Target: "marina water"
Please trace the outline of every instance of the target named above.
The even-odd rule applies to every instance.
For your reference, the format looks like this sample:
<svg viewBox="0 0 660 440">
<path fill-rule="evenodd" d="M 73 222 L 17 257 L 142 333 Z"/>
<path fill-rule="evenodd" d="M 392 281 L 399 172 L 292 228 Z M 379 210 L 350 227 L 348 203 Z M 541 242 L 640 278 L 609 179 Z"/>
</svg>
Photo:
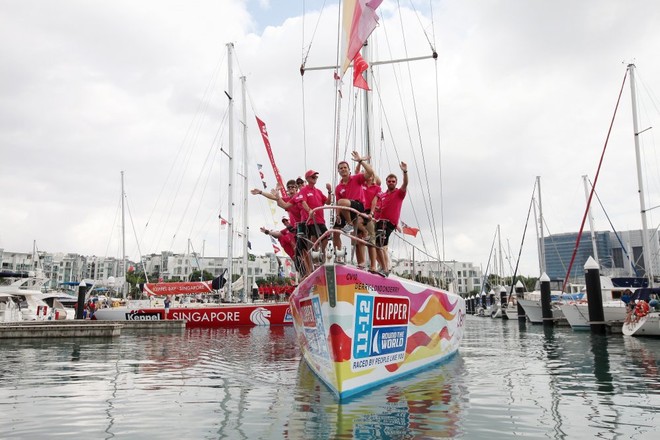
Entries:
<svg viewBox="0 0 660 440">
<path fill-rule="evenodd" d="M 447 362 L 395 383 L 388 384 L 340 404 L 300 360 L 293 328 L 267 327 L 209 330 L 188 330 L 181 334 L 126 333 L 115 339 L 0 340 L 0 438 L 81 438 L 291 439 L 340 438 L 441 438 L 492 439 L 517 437 L 546 439 L 598 438 L 655 439 L 660 426 L 660 379 L 659 374 L 660 340 L 625 337 L 620 335 L 598 336 L 561 327 L 552 329 L 487 318 L 468 317 L 465 338 L 457 355 Z"/>
</svg>

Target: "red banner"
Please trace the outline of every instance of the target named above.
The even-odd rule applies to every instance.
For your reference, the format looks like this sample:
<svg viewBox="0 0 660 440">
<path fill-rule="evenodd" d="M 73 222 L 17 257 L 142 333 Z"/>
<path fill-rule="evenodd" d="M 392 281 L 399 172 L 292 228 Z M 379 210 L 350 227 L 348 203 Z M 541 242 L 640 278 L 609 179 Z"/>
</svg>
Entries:
<svg viewBox="0 0 660 440">
<path fill-rule="evenodd" d="M 179 295 L 215 293 L 212 288 L 211 281 L 205 281 L 203 282 L 183 282 L 161 283 L 148 283 L 144 284 L 144 292 L 150 295 Z"/>
<path fill-rule="evenodd" d="M 265 123 L 257 117 L 255 116 L 260 131 L 263 139 L 268 156 L 270 160 L 271 164 L 276 180 L 279 185 L 282 197 L 286 197 L 286 190 L 280 174 L 275 162 L 271 147 L 269 140 L 267 131 Z"/>
</svg>

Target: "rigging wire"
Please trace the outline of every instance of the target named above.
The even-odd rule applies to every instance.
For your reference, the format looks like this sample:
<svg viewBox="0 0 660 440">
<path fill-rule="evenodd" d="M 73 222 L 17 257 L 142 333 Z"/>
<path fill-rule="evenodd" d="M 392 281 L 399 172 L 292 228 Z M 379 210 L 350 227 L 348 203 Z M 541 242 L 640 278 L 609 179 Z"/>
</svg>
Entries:
<svg viewBox="0 0 660 440">
<path fill-rule="evenodd" d="M 129 201 L 126 195 L 126 209 L 128 212 L 130 222 L 134 235 L 140 262 L 142 263 L 143 270 L 145 277 L 145 282 L 149 282 L 149 280 L 146 268 L 146 264 L 144 264 L 142 258 L 143 254 L 140 247 L 140 242 L 138 238 L 137 232 L 130 207 Z"/>
<path fill-rule="evenodd" d="M 529 221 L 531 211 L 534 204 L 534 196 L 536 189 L 536 181 L 535 181 L 529 206 L 526 221 L 524 228 L 517 260 L 515 268 L 513 274 L 509 294 L 510 297 L 513 293 L 515 284 L 515 280 L 519 266 L 520 261 L 525 239 L 525 237 Z"/>
<path fill-rule="evenodd" d="M 487 262 L 486 269 L 482 276 L 482 292 L 486 293 L 485 292 L 485 287 L 488 282 L 489 286 L 490 284 L 488 280 L 490 264 L 493 256 L 494 252 L 495 241 L 498 235 L 498 233 L 497 229 L 496 229 L 491 246 L 490 252 L 489 253 L 489 257 Z"/>
<path fill-rule="evenodd" d="M 225 54 L 219 60 L 213 70 L 210 78 L 205 88 L 201 99 L 198 105 L 193 118 L 192 118 L 175 156 L 171 164 L 164 182 L 144 226 L 142 235 L 144 240 L 148 228 L 163 197 L 168 184 L 173 177 L 174 170 L 178 169 L 179 159 L 184 153 L 184 149 L 190 142 L 189 140 L 191 137 L 198 138 L 194 133 L 198 133 L 201 128 L 201 123 L 200 118 L 207 113 L 210 100 L 211 91 L 214 89 L 217 78 L 217 74 L 225 59 Z M 158 245 L 160 239 L 154 244 Z M 148 247 L 153 248 L 153 243 Z"/>
<path fill-rule="evenodd" d="M 621 86 L 612 118 L 605 141 L 594 180 L 594 184 L 590 193 L 577 237 L 575 245 L 566 275 L 562 287 L 562 292 L 564 291 L 570 277 L 570 274 L 577 252 L 581 238 L 582 233 L 594 192 L 596 182 L 597 183 L 604 157 L 614 122 L 622 95 L 627 76 L 628 70 L 626 70 Z"/>
<path fill-rule="evenodd" d="M 121 210 L 121 205 L 122 197 L 120 196 L 113 221 L 112 227 L 111 231 L 114 231 L 116 226 L 117 226 L 119 217 Z M 113 233 L 111 233 L 108 239 L 108 241 L 105 252 L 105 256 L 107 257 L 109 252 L 110 246 L 113 239 Z"/>
<path fill-rule="evenodd" d="M 621 239 L 608 214 L 603 205 L 601 200 L 598 195 L 594 188 L 594 194 L 600 206 L 614 233 L 616 238 L 619 243 L 626 258 L 630 263 L 632 268 L 635 273 L 635 276 L 639 276 L 636 267 L 636 262 L 631 258 L 626 249 L 624 244 Z M 589 178 L 588 180 L 593 189 L 593 185 Z"/>
<path fill-rule="evenodd" d="M 404 115 L 407 114 L 403 100 L 403 94 L 402 89 L 397 72 L 397 67 L 392 64 L 392 72 L 398 93 L 399 101 L 400 106 Z M 427 200 L 423 189 L 421 173 L 416 173 L 420 185 L 423 204 L 428 219 L 431 219 L 428 205 L 430 198 Z M 403 117 L 405 125 L 411 147 L 413 144 L 412 137 L 408 118 Z M 383 30 L 389 51 L 390 55 L 392 54 L 392 48 L 388 34 L 387 27 L 383 23 Z M 411 150 L 416 169 L 421 170 L 414 147 Z M 415 220 L 416 224 L 421 224 L 415 205 L 412 205 L 413 216 Z M 402 34 L 403 32 L 402 16 L 399 9 L 399 19 L 401 24 Z M 425 235 L 421 232 L 422 243 L 426 246 L 426 242 Z M 421 135 L 419 135 L 419 123 L 418 125 L 418 135 L 421 149 L 423 150 L 421 139 Z M 408 67 L 408 77 L 412 79 L 409 63 L 406 63 Z M 403 39 L 406 50 L 406 56 L 408 55 L 405 34 Z M 415 115 L 415 120 L 418 121 L 418 114 L 416 110 L 416 105 L 414 105 Z M 381 109 L 385 109 L 382 105 L 383 100 L 379 90 L 379 95 L 381 98 Z M 415 102 L 414 93 L 411 92 L 413 103 Z M 434 225 L 430 224 L 431 229 L 434 230 Z M 412 91 L 414 88 L 410 80 Z M 437 234 L 433 233 L 434 240 Z M 427 193 L 430 194 L 427 186 Z M 397 159 L 399 159 L 397 151 Z"/>
<path fill-rule="evenodd" d="M 423 25 L 420 15 L 415 6 L 413 1 L 409 0 L 409 3 L 412 10 L 414 12 L 415 18 L 417 18 L 419 24 L 432 52 L 435 52 L 435 48 L 433 43 L 435 40 L 435 30 L 434 26 L 433 13 L 432 3 L 433 2 L 429 1 L 430 10 L 431 14 L 431 24 L 433 32 L 433 40 L 430 39 L 426 30 Z M 400 6 L 398 0 L 397 1 L 397 5 Z"/>
<path fill-rule="evenodd" d="M 426 190 L 428 199 L 428 206 L 425 205 L 427 211 L 427 215 L 430 219 L 430 225 L 432 232 L 432 238 L 435 245 L 436 253 L 440 258 L 439 247 L 437 237 L 435 218 L 431 197 L 430 186 L 428 175 L 427 163 L 423 141 L 421 133 L 420 123 L 416 97 L 414 92 L 415 88 L 412 79 L 412 72 L 408 61 L 405 65 L 408 71 L 408 75 L 407 77 L 411 91 L 411 97 L 414 115 L 414 120 L 417 131 L 417 138 L 419 142 L 420 150 L 424 172 Z M 407 39 L 405 35 L 402 14 L 399 8 L 399 19 L 403 35 L 402 41 L 406 58 L 409 58 L 409 53 Z M 421 175 L 418 175 L 418 179 L 421 181 Z"/>
</svg>

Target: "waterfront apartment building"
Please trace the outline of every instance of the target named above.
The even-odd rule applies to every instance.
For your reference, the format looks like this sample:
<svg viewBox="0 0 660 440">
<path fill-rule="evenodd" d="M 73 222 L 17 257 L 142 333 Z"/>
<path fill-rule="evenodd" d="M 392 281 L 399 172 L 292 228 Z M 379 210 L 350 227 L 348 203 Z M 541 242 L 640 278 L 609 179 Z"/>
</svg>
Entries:
<svg viewBox="0 0 660 440">
<path fill-rule="evenodd" d="M 614 233 L 607 231 L 598 231 L 594 233 L 595 238 L 597 258 L 603 275 L 620 276 L 645 276 L 650 268 L 655 277 L 660 275 L 658 256 L 659 243 L 657 234 L 649 231 L 650 249 L 649 255 L 651 262 L 648 266 L 644 260 L 642 230 L 632 230 Z M 546 272 L 551 279 L 565 279 L 568 268 L 578 235 L 577 233 L 565 233 L 561 234 L 554 234 L 544 238 L 545 250 Z M 583 232 L 572 268 L 570 279 L 577 282 L 584 282 L 584 265 L 590 256 L 594 257 L 594 249 L 590 232 Z"/>
<path fill-rule="evenodd" d="M 481 291 L 482 281 L 483 276 L 481 268 L 476 266 L 472 263 L 467 262 L 449 261 L 442 262 L 438 261 L 419 261 L 414 263 L 410 260 L 404 259 L 392 261 L 392 273 L 404 277 L 413 277 L 437 280 L 446 280 L 447 283 L 453 285 L 453 290 L 459 294 L 467 294 Z"/>
<path fill-rule="evenodd" d="M 158 254 L 151 254 L 143 257 L 143 263 L 147 273 L 150 277 L 181 281 L 188 280 L 193 271 L 205 271 L 216 277 L 224 274 L 227 267 L 227 257 L 203 257 L 196 254 L 177 254 L 169 252 L 162 252 Z M 251 280 L 273 276 L 289 276 L 292 268 L 292 261 L 287 257 L 279 257 L 272 253 L 266 253 L 265 255 L 249 258 L 247 262 L 247 277 Z M 234 257 L 232 267 L 234 275 L 242 276 L 245 271 L 241 257 Z M 142 271 L 142 264 L 137 264 L 136 269 Z"/>
<path fill-rule="evenodd" d="M 204 270 L 216 277 L 224 273 L 227 262 L 227 257 L 203 257 L 192 254 L 177 254 L 165 251 L 160 253 L 144 256 L 141 263 L 126 260 L 125 266 L 121 258 L 109 257 L 85 256 L 72 253 L 53 253 L 38 251 L 36 259 L 31 252 L 10 252 L 0 248 L 0 270 L 12 272 L 34 272 L 41 271 L 50 281 L 45 287 L 53 289 L 69 284 L 77 284 L 83 281 L 96 281 L 105 282 L 111 277 L 115 278 L 117 283 L 123 282 L 124 268 L 131 268 L 142 273 L 144 265 L 151 281 L 162 279 L 181 281 L 189 280 L 193 270 Z M 251 283 L 258 278 L 266 278 L 270 276 L 292 276 L 293 266 L 292 261 L 287 257 L 280 257 L 272 253 L 248 259 L 247 275 Z M 233 262 L 233 273 L 238 276 L 243 276 L 242 257 L 234 257 Z"/>
</svg>

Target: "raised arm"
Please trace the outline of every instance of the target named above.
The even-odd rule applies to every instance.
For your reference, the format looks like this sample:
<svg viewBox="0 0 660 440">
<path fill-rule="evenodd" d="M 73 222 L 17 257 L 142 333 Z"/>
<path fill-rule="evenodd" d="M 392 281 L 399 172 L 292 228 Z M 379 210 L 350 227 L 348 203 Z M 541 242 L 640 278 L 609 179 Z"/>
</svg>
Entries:
<svg viewBox="0 0 660 440">
<path fill-rule="evenodd" d="M 408 174 L 407 164 L 404 162 L 400 162 L 400 167 L 403 173 L 403 177 L 402 184 L 400 188 L 403 192 L 407 190 L 408 182 Z"/>
<path fill-rule="evenodd" d="M 260 229 L 264 234 L 274 236 L 272 237 L 278 238 L 281 236 L 281 232 L 279 231 L 274 230 L 270 230 L 264 227 L 261 227 Z"/>
<path fill-rule="evenodd" d="M 353 151 L 352 156 L 353 160 L 357 162 L 356 171 L 356 175 L 357 173 L 361 164 L 364 168 L 366 172 L 364 174 L 367 179 L 371 177 L 374 173 L 373 169 L 370 164 L 366 162 L 367 158 L 365 158 L 361 157 L 357 151 Z"/>
<path fill-rule="evenodd" d="M 332 187 L 330 183 L 326 183 L 327 194 L 327 198 L 325 204 L 328 205 L 332 203 Z"/>
<path fill-rule="evenodd" d="M 261 195 L 271 200 L 275 201 L 277 200 L 277 196 L 272 193 L 274 192 L 264 192 L 264 191 L 257 188 L 255 188 L 250 191 L 252 195 Z"/>
</svg>

